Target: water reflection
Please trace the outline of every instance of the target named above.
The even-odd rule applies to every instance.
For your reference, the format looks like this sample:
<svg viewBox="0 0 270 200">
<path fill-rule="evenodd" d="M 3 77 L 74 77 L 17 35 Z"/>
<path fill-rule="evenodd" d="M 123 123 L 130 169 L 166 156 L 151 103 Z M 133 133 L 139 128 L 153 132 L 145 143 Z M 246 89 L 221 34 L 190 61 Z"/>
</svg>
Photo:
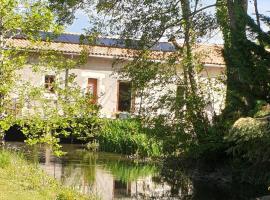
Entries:
<svg viewBox="0 0 270 200">
<path fill-rule="evenodd" d="M 28 159 L 35 163 L 39 163 L 44 170 L 50 175 L 61 181 L 62 183 L 75 189 L 85 194 L 95 194 L 105 200 L 120 199 L 168 199 L 217 200 L 232 200 L 251 199 L 251 197 L 262 196 L 268 193 L 264 187 L 259 189 L 251 186 L 226 184 L 222 185 L 205 180 L 198 179 L 190 173 L 191 170 L 186 168 L 182 163 L 177 160 L 166 160 L 163 164 L 159 165 L 156 163 L 142 163 L 131 160 L 119 155 L 106 153 L 94 153 L 84 150 L 79 145 L 64 145 L 64 150 L 68 153 L 63 157 L 57 158 L 52 155 L 50 148 L 43 146 L 27 148 L 21 143 L 11 143 L 9 144 L 24 151 Z"/>
<path fill-rule="evenodd" d="M 35 147 L 31 149 L 27 148 L 23 145 L 17 143 L 16 147 L 23 149 L 28 159 L 36 163 L 39 163 L 44 170 L 50 175 L 59 180 L 65 185 L 69 186 L 85 194 L 94 194 L 105 200 L 116 199 L 130 199 L 139 198 L 143 199 L 153 197 L 162 197 L 166 192 L 170 190 L 169 186 L 165 184 L 159 184 L 153 180 L 153 177 L 159 173 L 155 164 L 149 164 L 137 162 L 126 158 L 126 157 L 118 155 L 106 153 L 92 153 L 82 149 L 78 146 L 72 145 L 64 145 L 64 150 L 68 154 L 61 158 L 57 158 L 52 155 L 50 148 L 42 147 Z"/>
</svg>

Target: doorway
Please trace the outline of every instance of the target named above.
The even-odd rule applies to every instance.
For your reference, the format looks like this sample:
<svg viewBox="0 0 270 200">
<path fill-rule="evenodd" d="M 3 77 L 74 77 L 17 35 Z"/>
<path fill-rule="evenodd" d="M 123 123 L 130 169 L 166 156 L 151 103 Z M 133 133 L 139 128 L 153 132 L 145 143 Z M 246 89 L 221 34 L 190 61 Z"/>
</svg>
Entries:
<svg viewBox="0 0 270 200">
<path fill-rule="evenodd" d="M 88 78 L 87 93 L 88 94 L 91 96 L 91 103 L 95 103 L 96 105 L 97 101 L 97 79 L 92 78 Z"/>
</svg>

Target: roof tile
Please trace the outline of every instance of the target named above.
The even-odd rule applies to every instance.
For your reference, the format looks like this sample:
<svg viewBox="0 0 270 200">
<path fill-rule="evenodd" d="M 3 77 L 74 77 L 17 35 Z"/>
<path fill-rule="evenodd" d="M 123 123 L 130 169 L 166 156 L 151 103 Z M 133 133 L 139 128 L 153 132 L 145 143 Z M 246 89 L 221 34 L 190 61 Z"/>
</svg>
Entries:
<svg viewBox="0 0 270 200">
<path fill-rule="evenodd" d="M 9 45 L 24 49 L 25 48 L 29 48 L 35 50 L 51 50 L 60 51 L 64 53 L 75 54 L 80 54 L 83 49 L 87 48 L 89 52 L 89 56 L 101 55 L 114 57 L 129 58 L 134 58 L 138 52 L 138 50 L 119 47 L 113 46 L 100 46 L 94 45 L 94 46 L 78 44 L 79 43 L 56 42 L 52 42 L 50 43 L 42 41 L 41 40 L 40 45 L 32 44 L 29 40 L 21 39 L 13 39 L 9 41 Z M 197 45 L 194 51 L 202 53 L 202 61 L 206 64 L 225 65 L 225 63 L 222 54 L 222 46 L 218 45 Z M 161 60 L 165 58 L 173 52 L 163 51 L 159 51 L 155 50 L 151 52 L 151 56 L 155 59 Z"/>
</svg>

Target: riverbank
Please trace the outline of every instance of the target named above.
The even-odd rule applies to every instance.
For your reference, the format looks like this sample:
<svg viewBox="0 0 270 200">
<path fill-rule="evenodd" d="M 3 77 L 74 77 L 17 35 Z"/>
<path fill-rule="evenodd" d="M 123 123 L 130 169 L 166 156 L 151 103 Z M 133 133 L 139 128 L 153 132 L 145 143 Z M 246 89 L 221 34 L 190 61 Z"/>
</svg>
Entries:
<svg viewBox="0 0 270 200">
<path fill-rule="evenodd" d="M 38 166 L 29 163 L 23 159 L 23 157 L 16 153 L 11 152 L 4 150 L 0 150 L 0 200 L 50 200 L 48 199 L 57 200 L 77 200 L 96 199 L 93 197 L 86 197 L 76 192 L 69 188 L 63 186 L 58 182 L 54 179 L 45 174 Z"/>
</svg>

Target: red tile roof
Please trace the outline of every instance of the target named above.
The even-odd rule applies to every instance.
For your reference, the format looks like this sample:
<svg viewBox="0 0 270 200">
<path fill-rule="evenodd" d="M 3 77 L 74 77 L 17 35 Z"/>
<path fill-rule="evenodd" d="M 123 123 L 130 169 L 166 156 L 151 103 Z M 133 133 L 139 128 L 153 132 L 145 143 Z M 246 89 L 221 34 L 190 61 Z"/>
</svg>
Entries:
<svg viewBox="0 0 270 200">
<path fill-rule="evenodd" d="M 138 50 L 124 48 L 104 46 L 93 46 L 76 44 L 72 43 L 54 42 L 50 42 L 50 43 L 42 41 L 40 45 L 33 45 L 29 40 L 21 39 L 13 39 L 9 41 L 9 45 L 24 49 L 25 48 L 29 48 L 35 50 L 51 50 L 60 51 L 64 53 L 71 54 L 80 54 L 83 49 L 87 49 L 89 53 L 89 56 L 106 56 L 118 58 L 130 59 L 134 58 L 137 54 Z M 218 45 L 197 45 L 194 51 L 199 52 L 202 56 L 202 62 L 205 64 L 210 64 L 224 66 L 225 64 L 222 54 L 222 46 Z M 161 60 L 165 58 L 174 52 L 152 51 L 151 52 L 153 59 Z"/>
</svg>

